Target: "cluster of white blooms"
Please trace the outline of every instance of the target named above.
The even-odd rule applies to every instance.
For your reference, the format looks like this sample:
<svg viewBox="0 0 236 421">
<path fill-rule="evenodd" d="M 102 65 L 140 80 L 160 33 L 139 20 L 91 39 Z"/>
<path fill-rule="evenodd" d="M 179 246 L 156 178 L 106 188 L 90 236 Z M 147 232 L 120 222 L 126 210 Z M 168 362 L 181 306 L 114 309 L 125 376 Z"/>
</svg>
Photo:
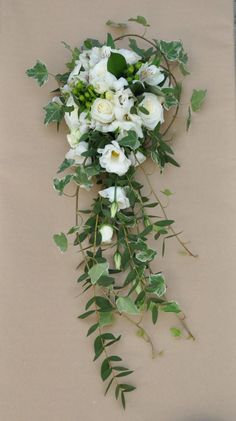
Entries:
<svg viewBox="0 0 236 421">
<path fill-rule="evenodd" d="M 125 49 L 116 50 L 108 46 L 102 46 L 83 51 L 76 62 L 74 68 L 70 74 L 66 84 L 60 89 L 66 100 L 66 106 L 73 107 L 73 110 L 65 113 L 65 121 L 70 131 L 67 137 L 70 149 L 65 158 L 74 160 L 74 165 L 84 164 L 91 165 L 92 159 L 81 155 L 89 149 L 87 141 L 80 138 L 85 134 L 91 131 L 95 131 L 112 134 L 111 141 L 102 148 L 97 147 L 97 158 L 100 165 L 107 173 L 112 173 L 121 176 L 125 175 L 131 166 L 137 166 L 146 160 L 145 151 L 142 147 L 145 130 L 154 130 L 156 126 L 164 121 L 163 109 L 161 98 L 150 92 L 144 90 L 139 101 L 130 88 L 130 78 L 128 74 L 118 78 L 108 70 L 108 60 L 112 53 L 123 55 L 130 73 L 134 73 L 132 80 L 133 85 L 138 82 L 144 86 L 157 86 L 164 82 L 165 76 L 161 68 L 151 62 L 143 60 L 135 52 Z M 108 199 L 112 204 L 116 204 L 116 209 L 127 209 L 130 205 L 124 189 L 120 187 L 116 188 L 111 187 L 99 192 L 100 196 Z M 124 149 L 119 143 L 130 131 L 134 132 L 140 142 L 141 149 L 131 150 Z M 110 241 L 112 234 L 111 230 L 103 227 L 101 233 L 104 241 Z"/>
</svg>

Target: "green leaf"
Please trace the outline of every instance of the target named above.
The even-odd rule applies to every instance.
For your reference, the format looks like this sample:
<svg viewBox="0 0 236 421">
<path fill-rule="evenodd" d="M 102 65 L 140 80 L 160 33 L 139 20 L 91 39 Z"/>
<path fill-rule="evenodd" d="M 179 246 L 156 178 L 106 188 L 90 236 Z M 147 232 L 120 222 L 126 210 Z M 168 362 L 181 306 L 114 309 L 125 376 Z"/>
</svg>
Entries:
<svg viewBox="0 0 236 421">
<path fill-rule="evenodd" d="M 126 23 L 118 22 L 118 23 L 111 20 L 109 20 L 106 22 L 106 26 L 107 25 L 114 28 L 127 28 L 128 25 Z"/>
<path fill-rule="evenodd" d="M 137 252 L 135 257 L 141 262 L 149 262 L 153 260 L 157 253 L 155 250 L 151 249 L 146 249 L 148 250 L 139 251 Z"/>
<path fill-rule="evenodd" d="M 88 317 L 94 313 L 95 313 L 95 310 L 90 310 L 84 313 L 79 316 L 78 317 L 78 318 L 83 319 L 87 318 Z"/>
<path fill-rule="evenodd" d="M 198 90 L 194 89 L 191 98 L 191 103 L 192 111 L 195 112 L 200 109 L 200 108 L 204 101 L 207 93 L 207 90 Z"/>
<path fill-rule="evenodd" d="M 145 17 L 141 16 L 138 15 L 136 18 L 129 18 L 128 21 L 135 22 L 144 26 L 145 27 L 150 27 L 150 23 L 149 25 Z"/>
<path fill-rule="evenodd" d="M 91 188 L 93 184 L 88 175 L 86 168 L 82 165 L 78 165 L 76 168 L 76 173 L 73 178 L 73 179 L 78 185 L 82 185 L 84 188 L 89 189 Z"/>
<path fill-rule="evenodd" d="M 113 324 L 114 320 L 114 316 L 112 312 L 99 312 L 99 323 L 100 327 L 108 326 Z"/>
<path fill-rule="evenodd" d="M 60 196 L 63 193 L 65 186 L 71 182 L 73 178 L 73 175 L 71 174 L 69 174 L 64 177 L 60 179 L 58 178 L 54 178 L 53 181 L 54 186 L 55 190 L 59 192 Z"/>
<path fill-rule="evenodd" d="M 119 145 L 124 147 L 128 147 L 132 150 L 136 150 L 140 145 L 140 141 L 138 140 L 136 132 L 130 130 L 127 132 L 127 136 L 126 136 L 122 139 L 119 141 Z"/>
<path fill-rule="evenodd" d="M 98 263 L 93 266 L 89 269 L 88 273 L 90 277 L 91 281 L 92 284 L 96 284 L 99 279 L 102 275 L 107 275 L 108 273 L 109 266 L 107 262 L 103 263 Z"/>
<path fill-rule="evenodd" d="M 107 39 L 106 44 L 112 48 L 113 49 L 117 48 L 115 46 L 115 44 L 112 36 L 109 32 L 107 35 Z"/>
<path fill-rule="evenodd" d="M 47 125 L 52 122 L 56 122 L 59 123 L 62 119 L 64 115 L 65 110 L 63 105 L 58 103 L 54 101 L 51 101 L 53 102 L 49 102 L 45 107 L 42 108 L 46 111 L 44 122 L 45 125 Z"/>
<path fill-rule="evenodd" d="M 122 55 L 118 53 L 114 53 L 112 52 L 108 60 L 107 65 L 107 70 L 118 78 L 120 78 L 127 67 L 127 63 L 123 55 Z"/>
<path fill-rule="evenodd" d="M 192 120 L 191 108 L 189 105 L 188 109 L 188 113 L 186 123 L 186 131 L 188 131 L 190 127 Z"/>
<path fill-rule="evenodd" d="M 166 190 L 161 191 L 161 193 L 168 197 L 174 194 L 168 189 L 164 189 Z"/>
<path fill-rule="evenodd" d="M 164 277 L 162 273 L 161 272 L 153 275 L 151 275 L 149 277 L 149 284 L 146 288 L 147 291 L 150 292 L 154 293 L 159 297 L 163 296 L 166 292 L 166 286 Z"/>
<path fill-rule="evenodd" d="M 35 78 L 39 86 L 41 86 L 45 84 L 48 80 L 48 71 L 46 65 L 38 60 L 37 61 L 35 65 L 35 66 L 27 70 L 26 69 L 26 74 L 30 77 Z"/>
<path fill-rule="evenodd" d="M 146 50 L 139 48 L 135 39 L 129 38 L 129 47 L 137 54 L 141 57 L 145 59 L 149 59 L 151 56 L 153 52 L 153 48 L 148 48 L 150 49 Z M 135 82 L 135 84 L 134 87 L 136 84 Z"/>
<path fill-rule="evenodd" d="M 104 381 L 109 377 L 112 372 L 112 369 L 110 365 L 109 360 L 107 357 L 103 362 L 101 366 L 101 377 L 103 381 Z"/>
<path fill-rule="evenodd" d="M 166 302 L 160 305 L 161 310 L 165 312 L 170 312 L 177 313 L 181 312 L 181 310 L 178 304 L 174 301 L 169 301 L 171 302 Z"/>
<path fill-rule="evenodd" d="M 102 46 L 100 42 L 96 39 L 91 38 L 87 38 L 84 42 L 84 47 L 87 49 L 92 49 L 94 47 L 100 47 Z"/>
<path fill-rule="evenodd" d="M 152 320 L 153 324 L 156 324 L 158 317 L 158 309 L 157 305 L 153 305 L 151 312 L 152 310 Z"/>
<path fill-rule="evenodd" d="M 161 40 L 160 42 L 159 40 L 159 47 L 162 53 L 166 56 L 167 60 L 171 61 L 175 61 L 178 60 L 179 56 L 180 53 L 183 48 L 182 42 L 180 41 L 172 41 L 168 42 L 168 41 Z"/>
<path fill-rule="evenodd" d="M 176 221 L 172 220 L 160 220 L 162 221 L 158 221 L 153 224 L 156 226 L 163 227 L 168 226 L 174 223 Z"/>
<path fill-rule="evenodd" d="M 139 106 L 138 108 L 140 112 L 141 112 L 146 115 L 150 114 L 148 110 L 144 107 L 143 106 Z"/>
<path fill-rule="evenodd" d="M 95 298 L 95 302 L 96 304 L 102 312 L 111 312 L 113 309 L 113 307 L 109 300 L 107 298 L 100 296 L 96 296 Z"/>
<path fill-rule="evenodd" d="M 182 331 L 179 329 L 175 327 L 171 327 L 170 330 L 171 333 L 173 337 L 178 337 L 182 336 Z"/>
<path fill-rule="evenodd" d="M 130 314 L 135 315 L 139 314 L 139 310 L 138 309 L 131 298 L 132 297 L 127 296 L 125 297 L 120 297 L 116 300 L 116 304 L 117 308 L 120 313 L 124 312 Z"/>
<path fill-rule="evenodd" d="M 61 252 L 65 252 L 67 250 L 68 246 L 68 241 L 66 235 L 62 232 L 59 234 L 55 234 L 53 237 L 54 241 L 60 250 Z"/>
<path fill-rule="evenodd" d="M 95 332 L 98 327 L 99 327 L 99 323 L 97 323 L 93 324 L 88 330 L 87 335 L 88 336 Z"/>
<path fill-rule="evenodd" d="M 71 167 L 71 165 L 72 167 L 75 161 L 72 159 L 65 159 L 60 166 L 57 172 L 57 173 L 61 173 L 62 172 L 66 169 Z"/>
</svg>

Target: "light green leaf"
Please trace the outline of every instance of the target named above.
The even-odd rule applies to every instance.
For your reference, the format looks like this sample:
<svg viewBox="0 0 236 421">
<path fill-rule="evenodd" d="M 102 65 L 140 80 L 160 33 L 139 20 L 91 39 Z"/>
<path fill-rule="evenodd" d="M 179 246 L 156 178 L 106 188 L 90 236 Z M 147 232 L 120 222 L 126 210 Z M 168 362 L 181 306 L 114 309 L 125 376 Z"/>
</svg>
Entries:
<svg viewBox="0 0 236 421">
<path fill-rule="evenodd" d="M 30 77 L 34 78 L 37 82 L 39 86 L 41 86 L 45 84 L 48 80 L 48 71 L 46 65 L 38 60 L 37 61 L 35 65 L 35 66 L 27 70 L 26 69 L 26 74 Z"/>
<path fill-rule="evenodd" d="M 92 268 L 89 269 L 88 273 L 90 277 L 91 281 L 92 284 L 96 284 L 96 283 L 100 278 L 103 275 L 107 275 L 108 273 L 109 266 L 107 262 L 103 263 L 99 263 L 95 264 Z"/>
<path fill-rule="evenodd" d="M 63 105 L 58 103 L 59 102 L 51 101 L 53 102 L 49 102 L 45 107 L 42 108 L 46 111 L 44 122 L 45 125 L 47 125 L 52 122 L 56 122 L 59 123 L 62 119 L 64 115 L 65 110 Z"/>
<path fill-rule="evenodd" d="M 128 25 L 126 23 L 118 22 L 118 23 L 111 20 L 109 20 L 106 22 L 106 26 L 107 25 L 114 28 L 127 28 Z"/>
<path fill-rule="evenodd" d="M 128 21 L 135 22 L 144 26 L 145 27 L 150 27 L 150 23 L 149 25 L 145 17 L 141 16 L 138 15 L 136 18 L 129 18 Z"/>
<path fill-rule="evenodd" d="M 177 313 L 181 312 L 181 310 L 179 306 L 179 304 L 174 301 L 169 301 L 171 302 L 166 302 L 160 305 L 160 309 L 165 312 L 170 312 Z"/>
<path fill-rule="evenodd" d="M 191 98 L 191 103 L 192 111 L 195 112 L 200 109 L 200 108 L 204 101 L 206 96 L 207 90 L 198 90 L 194 89 Z"/>
<path fill-rule="evenodd" d="M 54 241 L 60 250 L 61 252 L 65 252 L 67 250 L 68 246 L 68 242 L 67 238 L 65 234 L 61 232 L 60 234 L 55 234 L 53 237 Z"/>
<path fill-rule="evenodd" d="M 150 292 L 155 293 L 158 297 L 162 297 L 166 292 L 166 286 L 164 277 L 162 273 L 159 273 L 149 276 L 149 284 L 147 288 L 146 288 L 148 292 Z"/>
<path fill-rule="evenodd" d="M 99 323 L 100 327 L 108 326 L 109 325 L 113 324 L 114 320 L 114 316 L 112 312 L 99 312 Z"/>
<path fill-rule="evenodd" d="M 134 315 L 139 314 L 139 310 L 138 309 L 132 300 L 131 297 L 127 296 L 125 297 L 120 297 L 116 300 L 116 304 L 117 308 L 120 313 L 124 312 L 130 314 Z"/>
<path fill-rule="evenodd" d="M 162 193 L 166 196 L 168 197 L 174 194 L 168 189 L 166 189 L 160 192 Z"/>
<path fill-rule="evenodd" d="M 107 70 L 118 78 L 120 78 L 127 67 L 127 63 L 123 55 L 122 55 L 118 53 L 114 53 L 112 52 L 108 60 L 107 65 Z"/>
<path fill-rule="evenodd" d="M 119 141 L 120 146 L 128 147 L 133 150 L 136 150 L 140 145 L 140 141 L 138 140 L 136 132 L 130 130 L 124 138 Z"/>
<path fill-rule="evenodd" d="M 182 331 L 179 329 L 175 327 L 171 327 L 170 330 L 171 333 L 173 337 L 178 337 L 182 336 Z"/>
<path fill-rule="evenodd" d="M 135 258 L 136 256 L 136 259 L 143 263 L 148 262 L 153 260 L 157 253 L 155 250 L 151 249 L 145 249 L 147 250 L 139 251 L 137 252 Z"/>
</svg>

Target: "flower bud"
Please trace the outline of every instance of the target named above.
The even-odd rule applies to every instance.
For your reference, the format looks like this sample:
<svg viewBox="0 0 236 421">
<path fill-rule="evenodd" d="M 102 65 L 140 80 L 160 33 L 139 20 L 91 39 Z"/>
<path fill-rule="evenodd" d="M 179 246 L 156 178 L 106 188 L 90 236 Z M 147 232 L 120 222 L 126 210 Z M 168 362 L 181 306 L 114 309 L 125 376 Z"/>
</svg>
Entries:
<svg viewBox="0 0 236 421">
<path fill-rule="evenodd" d="M 134 67 L 133 65 L 130 65 L 127 70 L 127 73 L 130 74 L 134 73 L 135 68 Z"/>
<path fill-rule="evenodd" d="M 117 250 L 113 257 L 114 261 L 115 267 L 117 270 L 120 270 L 121 266 L 121 255 Z"/>
<path fill-rule="evenodd" d="M 117 202 L 113 202 L 110 209 L 112 219 L 113 218 L 114 218 L 118 209 L 118 205 Z"/>
<path fill-rule="evenodd" d="M 113 233 L 113 229 L 111 225 L 105 224 L 101 226 L 99 230 L 100 233 L 102 238 L 102 243 L 111 243 L 112 241 Z"/>
<path fill-rule="evenodd" d="M 79 98 L 79 99 L 82 103 L 85 99 L 84 95 L 80 95 Z"/>
<path fill-rule="evenodd" d="M 149 217 L 145 216 L 144 217 L 144 223 L 145 227 L 147 227 L 151 225 L 151 223 Z"/>
</svg>

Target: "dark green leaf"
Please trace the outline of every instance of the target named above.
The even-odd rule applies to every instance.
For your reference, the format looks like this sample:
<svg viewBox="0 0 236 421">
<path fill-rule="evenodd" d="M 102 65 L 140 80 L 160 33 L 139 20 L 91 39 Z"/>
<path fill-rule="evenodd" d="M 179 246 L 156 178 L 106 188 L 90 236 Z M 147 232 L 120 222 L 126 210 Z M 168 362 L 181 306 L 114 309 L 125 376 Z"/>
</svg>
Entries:
<svg viewBox="0 0 236 421">
<path fill-rule="evenodd" d="M 118 53 L 113 53 L 113 51 L 108 59 L 107 66 L 107 70 L 118 78 L 120 78 L 127 67 L 127 64 L 125 59 L 124 56 Z"/>
<path fill-rule="evenodd" d="M 112 36 L 109 32 L 107 35 L 107 39 L 106 44 L 112 48 L 113 49 L 117 48 L 115 46 L 115 44 Z"/>
<path fill-rule="evenodd" d="M 48 124 L 52 122 L 56 122 L 59 123 L 62 119 L 64 115 L 64 112 L 65 110 L 63 105 L 58 103 L 54 101 L 51 101 L 53 102 L 49 102 L 45 107 L 42 108 L 46 111 L 44 122 L 44 124 L 48 125 Z"/>
<path fill-rule="evenodd" d="M 62 172 L 66 169 L 71 167 L 71 165 L 72 167 L 75 161 L 72 159 L 65 159 L 60 166 L 57 172 L 57 173 L 61 173 Z"/>
<path fill-rule="evenodd" d="M 83 319 L 87 318 L 88 317 L 94 313 L 95 313 L 95 310 L 90 310 L 84 313 L 79 316 L 78 317 L 78 318 Z"/>
<path fill-rule="evenodd" d="M 99 326 L 99 323 L 96 323 L 94 324 L 88 329 L 87 336 L 91 335 L 92 333 L 96 331 L 96 330 Z"/>
<path fill-rule="evenodd" d="M 37 82 L 39 86 L 41 86 L 45 84 L 48 80 L 48 71 L 45 64 L 37 60 L 35 66 L 27 70 L 26 69 L 26 74 L 30 77 L 34 78 Z"/>
<path fill-rule="evenodd" d="M 128 147 L 132 150 L 136 150 L 140 145 L 140 141 L 138 140 L 136 132 L 135 132 L 131 130 L 129 131 L 128 131 L 126 136 L 118 142 L 120 146 Z"/>
</svg>

